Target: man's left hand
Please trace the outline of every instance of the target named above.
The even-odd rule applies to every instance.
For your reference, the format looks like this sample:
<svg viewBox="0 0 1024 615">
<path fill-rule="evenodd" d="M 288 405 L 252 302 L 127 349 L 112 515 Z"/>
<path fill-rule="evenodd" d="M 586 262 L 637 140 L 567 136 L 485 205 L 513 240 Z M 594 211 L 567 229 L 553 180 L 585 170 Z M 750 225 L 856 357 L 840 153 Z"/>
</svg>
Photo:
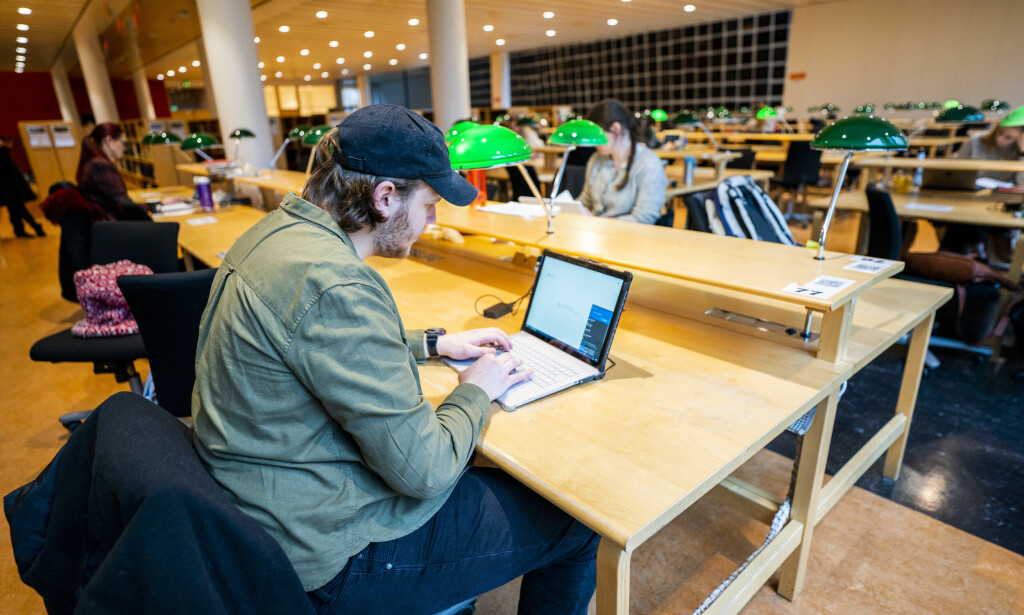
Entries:
<svg viewBox="0 0 1024 615">
<path fill-rule="evenodd" d="M 475 329 L 439 336 L 437 343 L 437 352 L 441 355 L 457 360 L 473 359 L 488 354 L 495 353 L 499 347 L 507 351 L 511 349 L 511 341 L 509 335 L 497 328 L 487 328 Z"/>
</svg>

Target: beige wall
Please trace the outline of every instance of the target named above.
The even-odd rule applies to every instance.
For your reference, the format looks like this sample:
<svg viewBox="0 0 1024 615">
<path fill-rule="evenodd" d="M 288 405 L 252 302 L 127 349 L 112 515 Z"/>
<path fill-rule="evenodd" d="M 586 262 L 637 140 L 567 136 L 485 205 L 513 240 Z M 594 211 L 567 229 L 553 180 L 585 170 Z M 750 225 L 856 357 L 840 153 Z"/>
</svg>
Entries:
<svg viewBox="0 0 1024 615">
<path fill-rule="evenodd" d="M 988 98 L 1005 98 L 1015 107 L 1024 104 L 1024 0 L 838 0 L 827 3 L 794 7 L 790 36 L 784 103 L 802 116 L 808 106 L 831 102 L 840 106 L 844 115 L 858 105 L 871 102 L 880 107 L 886 102 L 959 100 L 976 106 Z M 803 80 L 792 80 L 793 73 L 806 73 Z"/>
</svg>

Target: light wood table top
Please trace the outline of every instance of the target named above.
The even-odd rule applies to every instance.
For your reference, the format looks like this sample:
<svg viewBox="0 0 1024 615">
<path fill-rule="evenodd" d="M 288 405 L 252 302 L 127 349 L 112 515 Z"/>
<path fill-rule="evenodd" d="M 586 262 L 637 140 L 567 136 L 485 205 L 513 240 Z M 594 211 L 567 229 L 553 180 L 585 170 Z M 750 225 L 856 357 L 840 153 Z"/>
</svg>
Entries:
<svg viewBox="0 0 1024 615">
<path fill-rule="evenodd" d="M 271 170 L 261 170 L 259 174 L 254 176 L 238 176 L 231 179 L 236 183 L 248 184 L 264 189 L 285 193 L 290 191 L 300 195 L 307 179 L 305 172 L 276 169 Z"/>
<path fill-rule="evenodd" d="M 237 238 L 263 218 L 266 212 L 243 205 L 237 205 L 217 209 L 212 212 L 195 211 L 184 215 L 158 215 L 153 218 L 159 221 L 178 222 L 180 226 L 178 238 L 179 246 L 185 254 L 187 269 L 192 270 L 192 259 L 196 259 L 210 267 L 219 267 L 224 254 L 231 246 Z"/>
<path fill-rule="evenodd" d="M 1024 160 L 988 160 L 945 158 L 928 158 L 921 160 L 906 157 L 898 158 L 873 157 L 857 160 L 856 164 L 863 168 L 890 168 L 913 169 L 919 168 L 928 169 L 978 171 L 1012 171 L 1017 172 L 1024 171 Z"/>
<path fill-rule="evenodd" d="M 140 203 L 153 199 L 178 198 L 184 199 L 192 197 L 194 193 L 194 187 L 184 186 L 166 186 L 162 187 L 141 189 L 132 189 L 128 190 L 128 196 L 133 202 Z"/>
</svg>

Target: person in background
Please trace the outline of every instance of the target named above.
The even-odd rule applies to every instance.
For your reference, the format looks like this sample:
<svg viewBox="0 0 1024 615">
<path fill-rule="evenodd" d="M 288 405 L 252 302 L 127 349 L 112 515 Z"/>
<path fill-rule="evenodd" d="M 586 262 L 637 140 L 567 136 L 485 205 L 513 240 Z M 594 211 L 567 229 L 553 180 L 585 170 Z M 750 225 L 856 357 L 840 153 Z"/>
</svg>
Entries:
<svg viewBox="0 0 1024 615">
<path fill-rule="evenodd" d="M 531 148 L 541 147 L 545 145 L 536 128 L 538 123 L 535 117 L 527 115 L 518 118 L 514 121 L 512 129 L 524 139 Z"/>
<path fill-rule="evenodd" d="M 608 145 L 597 146 L 597 152 L 588 160 L 584 187 L 579 199 L 590 212 L 598 216 L 615 218 L 626 221 L 653 224 L 659 217 L 665 201 L 668 182 L 661 159 L 643 143 L 642 127 L 633 114 L 618 101 L 609 99 L 596 104 L 586 117 L 603 128 L 608 139 Z"/>
<path fill-rule="evenodd" d="M 13 144 L 12 140 L 0 135 L 0 205 L 6 205 L 9 213 L 11 223 L 16 237 L 30 237 L 24 227 L 26 223 L 32 228 L 37 237 L 46 237 L 42 226 L 38 224 L 24 204 L 37 198 L 25 178 L 20 168 L 10 155 L 10 149 Z"/>
<path fill-rule="evenodd" d="M 124 155 L 126 144 L 122 130 L 118 125 L 111 123 L 102 123 L 97 125 L 83 141 L 76 177 L 78 188 L 84 196 L 103 210 L 110 220 L 150 220 L 149 215 L 143 207 L 131 201 L 128 195 L 126 185 L 115 163 Z"/>
<path fill-rule="evenodd" d="M 992 129 L 983 134 L 972 137 L 961 146 L 954 154 L 954 158 L 984 160 L 1013 160 L 1024 159 L 1024 127 L 1004 127 L 996 124 Z M 1001 181 L 1010 182 L 1020 185 L 1024 185 L 1024 172 L 1002 171 L 983 170 L 978 172 L 978 178 L 986 177 Z"/>
</svg>

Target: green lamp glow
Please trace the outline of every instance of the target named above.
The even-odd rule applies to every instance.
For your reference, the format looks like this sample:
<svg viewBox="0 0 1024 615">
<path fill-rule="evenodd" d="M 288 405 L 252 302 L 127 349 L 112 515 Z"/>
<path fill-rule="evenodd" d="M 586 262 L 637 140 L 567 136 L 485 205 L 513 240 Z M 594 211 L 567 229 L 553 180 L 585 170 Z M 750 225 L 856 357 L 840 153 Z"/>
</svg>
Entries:
<svg viewBox="0 0 1024 615">
<path fill-rule="evenodd" d="M 151 132 L 146 134 L 141 140 L 142 144 L 150 145 L 157 144 L 168 144 L 179 143 L 183 140 L 175 134 L 164 131 L 162 132 Z"/>
<path fill-rule="evenodd" d="M 212 135 L 205 133 L 198 132 L 190 134 L 188 138 L 181 143 L 181 149 L 185 151 L 194 151 L 207 161 L 211 161 L 214 159 L 201 150 L 214 145 L 219 145 L 219 141 Z"/>
<path fill-rule="evenodd" d="M 849 163 L 855 151 L 902 151 L 908 148 L 908 139 L 901 130 L 889 121 L 873 116 L 856 116 L 844 118 L 831 123 L 816 134 L 810 144 L 813 149 L 833 149 L 848 150 L 841 166 L 827 213 L 822 227 L 816 260 L 824 260 L 823 254 L 828 231 Z"/>
<path fill-rule="evenodd" d="M 731 117 L 731 112 L 724 106 L 718 106 L 714 111 L 715 117 L 723 119 Z"/>
<path fill-rule="evenodd" d="M 917 103 L 917 109 L 919 109 L 923 110 L 928 108 L 929 103 L 925 102 L 926 101 L 922 101 Z"/>
<path fill-rule="evenodd" d="M 763 120 L 775 117 L 777 117 L 777 112 L 774 108 L 769 106 L 765 106 L 758 110 L 756 114 L 756 119 Z"/>
<path fill-rule="evenodd" d="M 982 121 L 985 119 L 983 113 L 977 108 L 967 105 L 960 105 L 955 107 L 947 108 L 937 114 L 935 122 L 946 123 L 960 123 Z"/>
<path fill-rule="evenodd" d="M 862 115 L 871 115 L 875 112 L 875 107 L 873 103 L 865 103 L 867 104 L 860 105 L 855 108 L 855 114 Z"/>
<path fill-rule="evenodd" d="M 306 132 L 313 128 L 309 125 L 303 125 L 298 125 L 291 129 L 287 135 L 289 139 L 301 139 L 305 136 Z"/>
<path fill-rule="evenodd" d="M 915 104 L 912 102 L 906 101 L 900 104 L 900 108 L 903 110 L 910 110 L 915 108 Z"/>
<path fill-rule="evenodd" d="M 961 106 L 961 103 L 957 100 L 951 99 L 943 103 L 943 109 L 949 109 Z"/>
<path fill-rule="evenodd" d="M 598 145 L 604 145 L 608 143 L 607 137 L 603 129 L 591 120 L 579 119 L 567 122 L 559 126 L 550 136 L 549 142 L 553 144 L 590 147 Z"/>
<path fill-rule="evenodd" d="M 997 99 L 986 99 L 980 106 L 983 111 L 993 111 L 999 113 L 1005 112 L 1010 110 L 1011 106 L 1005 101 Z"/>
<path fill-rule="evenodd" d="M 456 123 L 445 133 L 444 137 L 446 143 L 450 143 L 463 132 L 479 125 L 478 123 L 470 120 L 465 120 Z"/>
<path fill-rule="evenodd" d="M 884 108 L 888 111 L 892 111 L 896 109 L 897 108 L 897 104 L 892 102 L 886 102 L 884 106 Z"/>
<path fill-rule="evenodd" d="M 999 124 L 1002 127 L 1017 127 L 1024 126 L 1024 106 L 1020 106 L 1007 115 Z"/>
<path fill-rule="evenodd" d="M 652 119 L 658 122 L 666 121 L 668 118 L 667 112 L 661 109 L 653 109 L 650 114 Z"/>
</svg>

